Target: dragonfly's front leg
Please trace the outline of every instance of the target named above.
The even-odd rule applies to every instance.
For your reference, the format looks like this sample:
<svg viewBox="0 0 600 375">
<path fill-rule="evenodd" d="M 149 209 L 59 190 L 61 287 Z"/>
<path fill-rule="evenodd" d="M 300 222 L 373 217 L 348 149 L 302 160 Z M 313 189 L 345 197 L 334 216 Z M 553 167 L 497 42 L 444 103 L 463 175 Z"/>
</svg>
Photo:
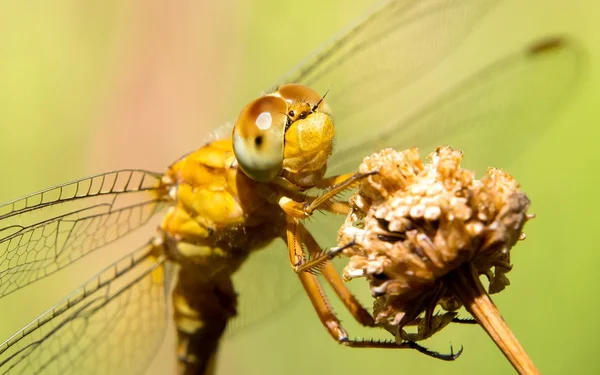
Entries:
<svg viewBox="0 0 600 375">
<path fill-rule="evenodd" d="M 345 249 L 349 247 L 353 246 L 353 242 L 341 247 L 335 247 L 328 249 L 321 249 L 312 236 L 297 219 L 288 216 L 286 226 L 286 238 L 288 247 L 289 259 L 293 269 L 297 273 L 303 272 L 322 273 L 327 269 L 327 265 Z M 305 256 L 302 246 L 303 242 L 307 247 L 309 254 L 308 260 Z M 304 243 L 302 240 L 303 233 L 305 238 Z"/>
<path fill-rule="evenodd" d="M 287 233 L 287 241 L 290 260 L 292 267 L 296 273 L 304 273 L 305 270 L 310 268 L 305 259 L 302 244 L 306 245 L 309 255 L 309 263 L 311 257 L 321 253 L 321 249 L 314 238 L 303 225 L 293 218 L 288 218 Z M 319 266 L 319 271 L 352 315 L 361 325 L 370 327 L 375 325 L 372 315 L 364 308 L 347 287 L 331 262 L 321 262 Z"/>
<path fill-rule="evenodd" d="M 339 274 L 331 262 L 328 261 L 321 264 L 319 268 L 320 272 L 347 309 L 350 312 L 357 322 L 364 326 L 371 327 L 376 326 L 372 314 L 366 310 L 348 288 Z M 315 257 L 323 252 L 313 236 L 303 225 L 300 225 L 302 240 L 309 254 L 309 259 Z"/>
<path fill-rule="evenodd" d="M 315 211 L 319 209 L 338 214 L 347 214 L 351 208 L 344 202 L 340 202 L 333 200 L 337 195 L 357 184 L 360 180 L 376 173 L 377 172 L 365 173 L 356 172 L 337 176 L 330 177 L 319 182 L 315 187 L 322 189 L 320 196 L 310 198 L 305 201 L 296 201 L 286 196 L 281 196 L 278 201 L 279 206 L 290 216 L 300 219 L 304 219 L 310 217 Z"/>
</svg>

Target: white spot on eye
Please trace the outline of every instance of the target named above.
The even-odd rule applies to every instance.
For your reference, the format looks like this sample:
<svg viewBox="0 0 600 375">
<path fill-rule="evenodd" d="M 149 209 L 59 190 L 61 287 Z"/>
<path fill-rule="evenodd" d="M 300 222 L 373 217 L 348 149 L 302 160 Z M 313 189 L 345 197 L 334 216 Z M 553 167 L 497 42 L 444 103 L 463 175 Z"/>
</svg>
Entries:
<svg viewBox="0 0 600 375">
<path fill-rule="evenodd" d="M 256 121 L 256 125 L 257 125 L 259 129 L 264 130 L 268 129 L 271 127 L 272 123 L 272 117 L 270 113 L 268 112 L 263 112 L 257 117 Z"/>
</svg>

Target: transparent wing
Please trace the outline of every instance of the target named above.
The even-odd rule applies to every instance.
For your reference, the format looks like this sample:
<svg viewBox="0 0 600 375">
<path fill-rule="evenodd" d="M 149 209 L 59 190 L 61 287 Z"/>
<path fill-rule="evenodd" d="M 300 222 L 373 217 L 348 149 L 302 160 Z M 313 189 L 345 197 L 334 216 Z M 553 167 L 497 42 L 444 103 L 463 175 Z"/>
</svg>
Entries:
<svg viewBox="0 0 600 375">
<path fill-rule="evenodd" d="M 529 136 L 539 134 L 548 124 L 547 118 L 556 113 L 556 104 L 561 103 L 571 94 L 581 63 L 581 55 L 572 41 L 561 39 L 540 42 L 498 62 L 461 83 L 442 97 L 415 108 L 414 104 L 406 104 L 406 89 L 441 62 L 454 50 L 488 10 L 501 0 L 399 0 L 389 2 L 338 37 L 322 51 L 317 52 L 275 86 L 289 82 L 303 83 L 327 95 L 336 123 L 336 145 L 328 170 L 333 174 L 348 172 L 356 168 L 364 157 L 385 147 L 404 148 L 415 146 L 422 148 L 445 144 L 450 136 L 467 133 L 478 127 L 487 134 L 488 142 L 482 142 L 481 150 L 488 151 L 496 136 L 516 123 L 528 129 Z M 529 140 L 521 136 L 518 143 L 524 144 Z"/>
<path fill-rule="evenodd" d="M 404 103 L 398 99 L 409 86 L 442 62 L 446 56 L 452 53 L 490 9 L 501 0 L 400 0 L 389 2 L 334 40 L 327 48 L 311 57 L 293 73 L 289 74 L 280 84 L 290 82 L 303 83 L 322 93 L 328 92 L 327 99 L 336 122 L 336 137 L 339 142 L 338 149 L 359 145 L 375 133 L 373 129 L 381 129 L 396 124 L 393 117 L 401 114 Z M 361 148 L 361 154 L 366 155 Z"/>
<path fill-rule="evenodd" d="M 114 172 L 102 174 L 65 184 L 10 202 L 0 206 L 0 298 L 60 269 L 96 249 L 119 238 L 146 223 L 164 205 L 164 198 L 160 186 L 160 174 L 137 170 L 122 170 Z"/>
<path fill-rule="evenodd" d="M 293 306 L 302 296 L 303 291 L 299 280 L 290 265 L 286 245 L 282 240 L 276 239 L 263 250 L 253 253 L 250 257 L 234 275 L 233 280 L 238 296 L 238 315 L 227 324 L 227 337 L 231 339 L 241 333 L 246 334 L 249 329 L 258 329 L 261 324 L 270 322 L 276 317 L 279 310 Z"/>
<path fill-rule="evenodd" d="M 466 152 L 466 161 L 479 158 L 481 169 L 491 165 L 501 166 L 518 155 L 537 137 L 550 127 L 553 119 L 568 101 L 579 83 L 584 64 L 583 53 L 575 42 L 561 37 L 551 37 L 537 41 L 472 75 L 438 98 L 434 98 L 421 108 L 404 117 L 395 117 L 393 100 L 364 108 L 364 113 L 372 116 L 377 131 L 366 134 L 359 124 L 352 120 L 340 123 L 340 127 L 348 127 L 363 137 L 360 146 L 341 141 L 331 160 L 331 172 L 336 173 L 356 169 L 363 157 L 387 147 L 401 149 L 416 146 L 431 153 L 437 145 L 449 144 Z M 350 119 L 355 117 L 352 108 L 339 108 L 343 116 Z"/>
<path fill-rule="evenodd" d="M 357 92 L 353 95 L 346 95 L 344 101 L 339 101 L 341 108 L 358 108 L 374 94 L 400 90 L 404 88 L 442 61 L 443 57 L 455 49 L 478 21 L 494 6 L 502 0 L 399 0 L 388 2 L 333 39 L 325 48 L 318 50 L 290 72 L 275 87 L 287 82 L 303 83 L 324 93 L 329 89 L 337 93 L 347 93 L 347 89 Z M 333 108 L 336 119 L 341 115 L 335 114 L 338 110 Z"/>
<path fill-rule="evenodd" d="M 147 245 L 108 267 L 51 309 L 0 345 L 0 373 L 37 374 L 137 374 L 144 370 L 157 351 L 164 335 L 168 320 L 166 303 L 173 275 L 168 265 L 150 254 L 151 245 Z"/>
</svg>

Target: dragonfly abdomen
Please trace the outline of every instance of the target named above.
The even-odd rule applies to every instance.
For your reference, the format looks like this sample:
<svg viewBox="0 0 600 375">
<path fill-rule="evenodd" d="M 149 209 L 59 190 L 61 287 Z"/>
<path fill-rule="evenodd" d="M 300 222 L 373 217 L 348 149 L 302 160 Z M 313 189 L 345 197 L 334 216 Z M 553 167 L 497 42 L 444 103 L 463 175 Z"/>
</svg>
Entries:
<svg viewBox="0 0 600 375">
<path fill-rule="evenodd" d="M 224 331 L 228 321 L 236 315 L 237 297 L 230 278 L 208 279 L 197 272 L 198 268 L 189 265 L 180 267 L 178 282 L 173 294 L 174 317 L 178 340 L 177 351 L 179 374 L 205 374 L 215 356 L 219 341 Z"/>
</svg>

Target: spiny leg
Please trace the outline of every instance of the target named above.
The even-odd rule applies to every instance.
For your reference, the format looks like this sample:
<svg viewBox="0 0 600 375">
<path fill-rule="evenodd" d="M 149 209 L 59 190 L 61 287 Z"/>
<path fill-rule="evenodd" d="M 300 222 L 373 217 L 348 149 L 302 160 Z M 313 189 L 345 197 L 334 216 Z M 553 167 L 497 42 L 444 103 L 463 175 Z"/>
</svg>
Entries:
<svg viewBox="0 0 600 375">
<path fill-rule="evenodd" d="M 331 262 L 327 261 L 320 266 L 320 271 L 321 273 L 348 310 L 357 321 L 364 326 L 373 327 L 375 324 L 373 317 L 360 303 L 348 288 Z M 309 253 L 309 258 L 322 252 L 320 247 L 310 232 L 301 224 L 299 224 L 302 239 Z"/>
<path fill-rule="evenodd" d="M 376 173 L 375 171 L 370 173 L 355 173 L 332 177 L 323 180 L 315 186 L 324 189 L 321 195 L 315 197 L 311 197 L 304 201 L 296 201 L 285 195 L 280 195 L 278 199 L 279 206 L 290 216 L 300 219 L 304 219 L 309 217 L 318 209 L 323 209 L 334 213 L 345 214 L 349 212 L 349 207 L 346 203 L 337 204 L 332 200 L 338 194 L 351 187 L 362 179 L 367 177 Z"/>
<path fill-rule="evenodd" d="M 290 263 L 294 272 L 299 273 L 305 271 L 318 271 L 326 266 L 326 263 L 342 252 L 346 248 L 352 246 L 350 244 L 343 247 L 337 247 L 322 251 L 314 239 L 304 228 L 297 218 L 286 216 L 286 240 L 288 248 L 288 252 Z M 302 244 L 304 243 L 311 248 L 308 249 L 310 257 L 306 260 Z M 308 241 L 308 243 L 302 241 L 304 236 L 304 241 Z"/>
<path fill-rule="evenodd" d="M 450 354 L 441 354 L 423 347 L 412 341 L 406 341 L 399 343 L 392 341 L 358 340 L 349 339 L 347 334 L 339 320 L 335 315 L 319 282 L 316 275 L 301 270 L 310 270 L 317 266 L 321 267 L 329 283 L 356 320 L 366 326 L 374 326 L 373 318 L 360 304 L 346 287 L 339 275 L 329 260 L 336 256 L 349 246 L 335 248 L 321 252 L 320 248 L 314 239 L 298 220 L 311 215 L 313 211 L 321 206 L 326 207 L 331 205 L 327 204 L 336 195 L 366 177 L 375 173 L 363 174 L 355 173 L 328 179 L 334 184 L 323 195 L 305 203 L 295 201 L 285 196 L 280 197 L 279 204 L 286 214 L 286 225 L 284 238 L 288 246 L 289 259 L 293 269 L 298 275 L 322 323 L 337 342 L 350 347 L 365 348 L 414 349 L 422 353 L 435 358 L 448 361 L 456 359 L 462 352 L 462 348 L 455 354 L 451 348 Z M 304 244 L 310 243 L 310 253 L 317 254 L 315 262 L 305 260 L 303 248 L 303 233 L 306 237 Z M 336 213 L 347 213 L 348 205 L 343 203 L 339 209 L 329 210 Z"/>
<path fill-rule="evenodd" d="M 456 359 L 462 352 L 462 348 L 456 354 L 451 350 L 451 354 L 441 354 L 427 349 L 411 341 L 406 341 L 399 344 L 393 341 L 355 340 L 349 338 L 339 319 L 335 316 L 320 284 L 316 276 L 306 272 L 300 272 L 298 275 L 307 294 L 319 318 L 331 336 L 339 343 L 349 347 L 362 348 L 404 349 L 414 349 L 433 358 L 450 361 Z"/>
<path fill-rule="evenodd" d="M 357 321 L 366 326 L 376 326 L 371 315 L 352 294 L 350 290 L 345 286 L 343 280 L 333 266 L 330 260 L 334 258 L 338 255 L 345 249 L 354 245 L 354 240 L 341 247 L 336 247 L 322 251 L 314 238 L 306 228 L 302 224 L 296 223 L 295 232 L 303 234 L 303 242 L 306 246 L 309 253 L 309 259 L 305 261 L 302 253 L 301 263 L 293 268 L 296 273 L 307 272 L 315 274 L 321 273 L 332 287 L 338 296 Z M 466 319 L 453 316 L 448 322 L 463 324 L 478 324 L 472 319 Z M 430 321 L 432 317 L 428 318 L 417 318 L 408 323 L 404 326 L 422 326 L 424 321 Z M 297 244 L 297 248 L 301 249 L 300 240 L 295 240 Z"/>
<path fill-rule="evenodd" d="M 320 320 L 334 340 L 340 343 L 344 343 L 349 340 L 348 336 L 341 323 L 332 310 L 330 304 L 326 298 L 323 290 L 317 279 L 317 277 L 309 273 L 301 272 L 298 276 L 312 304 L 315 309 Z"/>
<path fill-rule="evenodd" d="M 286 236 L 285 240 L 287 244 L 288 248 L 288 254 L 290 263 L 294 271 L 298 273 L 297 268 L 302 266 L 305 260 L 301 240 L 301 227 L 299 222 L 296 218 L 286 215 Z"/>
<path fill-rule="evenodd" d="M 321 195 L 307 204 L 305 204 L 304 211 L 309 217 L 312 213 L 323 205 L 327 206 L 328 202 L 338 194 L 358 183 L 361 180 L 378 172 L 362 173 L 356 172 L 356 173 L 334 176 L 323 180 L 317 184 L 317 187 L 324 189 Z"/>
<path fill-rule="evenodd" d="M 472 318 L 465 318 L 455 317 L 450 321 L 453 323 L 468 325 L 476 325 L 478 324 L 476 320 Z M 423 323 L 424 318 L 420 317 L 409 322 L 405 325 L 406 327 L 413 326 L 418 326 Z"/>
<path fill-rule="evenodd" d="M 333 200 L 335 201 L 331 201 L 326 205 L 321 207 L 322 210 L 331 213 L 338 215 L 348 215 L 351 211 L 352 209 L 349 203 L 341 201 L 337 201 Z"/>
<path fill-rule="evenodd" d="M 331 306 L 320 284 L 316 275 L 308 272 L 296 272 L 322 323 L 330 334 L 337 342 L 350 347 L 365 348 L 414 349 L 422 353 L 435 358 L 445 360 L 455 360 L 462 352 L 462 348 L 455 354 L 452 349 L 449 355 L 435 352 L 423 347 L 412 341 L 406 341 L 399 343 L 392 341 L 358 340 L 350 339 L 341 323 L 332 310 Z M 324 271 L 329 272 L 327 267 L 331 267 L 332 272 L 327 279 L 354 317 L 362 324 L 369 326 L 374 325 L 372 316 L 364 309 L 345 286 L 330 262 L 324 265 Z M 286 232 L 286 239 L 293 268 L 298 259 L 301 264 L 304 259 L 304 255 L 302 251 L 302 233 L 313 242 L 310 246 L 318 249 L 316 242 L 296 219 L 288 217 Z M 369 317 L 362 316 L 363 314 Z"/>
<path fill-rule="evenodd" d="M 343 246 L 337 247 L 333 247 L 329 249 L 325 249 L 316 253 L 311 253 L 311 257 L 306 261 L 304 261 L 294 267 L 295 272 L 310 272 L 314 269 L 318 271 L 322 267 L 331 260 L 338 256 L 340 254 L 347 248 L 354 246 L 354 241 L 352 241 L 347 244 Z"/>
<path fill-rule="evenodd" d="M 315 184 L 315 188 L 316 187 L 323 190 L 328 190 L 332 189 L 335 190 L 340 191 L 350 187 L 353 184 L 359 181 L 364 178 L 379 173 L 376 171 L 372 172 L 364 173 L 356 172 L 348 173 L 340 175 L 337 175 L 325 178 Z"/>
<path fill-rule="evenodd" d="M 334 176 L 323 180 L 316 186 L 325 189 L 324 193 L 318 197 L 311 198 L 309 201 L 302 202 L 296 201 L 285 195 L 280 195 L 277 200 L 279 205 L 286 214 L 286 239 L 288 244 L 289 254 L 289 259 L 295 271 L 298 272 L 298 268 L 305 263 L 304 254 L 300 240 L 293 240 L 300 238 L 301 226 L 298 220 L 311 216 L 314 211 L 320 207 L 330 212 L 338 214 L 347 214 L 350 210 L 349 205 L 345 202 L 339 202 L 331 201 L 337 194 L 344 190 L 349 188 L 362 179 L 376 173 L 377 172 L 365 173 L 357 173 Z M 307 264 L 303 268 L 308 269 L 315 267 L 315 265 Z M 336 256 L 333 253 L 329 256 Z"/>
<path fill-rule="evenodd" d="M 295 272 L 304 273 L 298 269 L 303 266 L 305 259 L 302 247 L 303 242 L 307 247 L 309 254 L 318 254 L 321 252 L 318 244 L 314 238 L 303 225 L 293 218 L 287 217 L 287 237 L 288 253 L 291 265 Z M 365 326 L 374 326 L 375 324 L 372 316 L 360 303 L 346 286 L 331 262 L 325 262 L 320 265 L 320 270 L 337 295 L 355 319 L 361 324 Z"/>
<path fill-rule="evenodd" d="M 293 269 L 296 273 L 309 272 L 317 274 L 321 273 L 348 310 L 356 320 L 362 325 L 370 327 L 375 326 L 374 320 L 372 316 L 360 303 L 347 287 L 333 265 L 329 260 L 338 254 L 344 249 L 352 245 L 351 243 L 343 247 L 335 248 L 323 252 L 315 239 L 305 227 L 295 219 L 288 217 L 286 242 L 288 246 L 289 258 Z M 302 246 L 303 242 L 306 246 L 309 254 L 308 262 L 305 258 Z M 422 319 L 415 319 L 406 326 L 419 325 Z"/>
</svg>

